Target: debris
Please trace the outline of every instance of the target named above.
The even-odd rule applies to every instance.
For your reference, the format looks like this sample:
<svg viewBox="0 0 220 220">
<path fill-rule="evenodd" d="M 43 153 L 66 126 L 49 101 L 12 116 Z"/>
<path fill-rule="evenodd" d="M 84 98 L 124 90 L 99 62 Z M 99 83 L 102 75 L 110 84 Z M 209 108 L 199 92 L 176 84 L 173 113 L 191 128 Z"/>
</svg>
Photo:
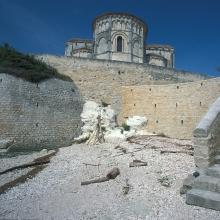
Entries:
<svg viewBox="0 0 220 220">
<path fill-rule="evenodd" d="M 93 131 L 89 138 L 86 142 L 88 144 L 93 144 L 104 143 L 105 141 L 102 127 L 101 126 L 101 117 L 99 114 L 97 117 L 97 122 L 95 130 Z"/>
<path fill-rule="evenodd" d="M 125 153 L 123 153 L 119 154 L 113 156 L 115 157 L 120 156 L 125 154 L 129 154 L 134 155 L 134 153 L 141 151 L 147 148 L 145 147 L 147 146 L 143 146 L 143 148 L 137 148 L 136 150 L 128 152 L 128 151 Z"/>
<path fill-rule="evenodd" d="M 74 138 L 74 143 L 81 143 L 85 142 L 88 144 L 96 144 L 105 142 L 104 133 L 115 128 L 116 124 L 116 115 L 113 109 L 112 110 L 110 106 L 103 107 L 93 101 L 88 101 L 84 104 L 83 109 L 83 111 L 81 115 L 81 119 L 84 125 L 83 124 L 82 131 L 82 135 L 76 138 Z"/>
<path fill-rule="evenodd" d="M 130 185 L 128 182 L 128 179 L 125 180 L 126 184 L 127 185 L 123 186 L 123 194 L 126 195 L 127 195 L 129 191 L 131 186 Z"/>
<path fill-rule="evenodd" d="M 16 166 L 10 168 L 0 172 L 0 175 L 5 174 L 12 171 L 19 169 L 22 169 L 34 166 L 42 165 L 46 164 L 50 162 L 50 157 L 56 154 L 58 150 L 54 150 L 53 152 L 52 150 L 52 153 L 46 155 L 38 158 L 34 159 L 32 162 Z"/>
<path fill-rule="evenodd" d="M 134 117 L 129 117 L 126 121 L 126 125 L 130 127 L 130 129 L 138 130 L 142 129 L 146 126 L 147 122 L 147 121 L 146 117 L 136 116 L 132 116 Z"/>
<path fill-rule="evenodd" d="M 120 172 L 119 168 L 116 167 L 114 168 L 107 173 L 106 177 L 102 177 L 97 179 L 86 181 L 81 182 L 81 185 L 88 185 L 94 183 L 98 183 L 108 181 L 111 179 L 115 179 L 120 173 Z"/>
<path fill-rule="evenodd" d="M 132 160 L 134 161 L 129 163 L 129 167 L 133 167 L 146 166 L 148 165 L 147 162 L 146 162 L 139 160 Z"/>
<path fill-rule="evenodd" d="M 185 150 L 181 151 L 167 150 L 161 150 L 160 152 L 161 154 L 168 153 L 183 153 L 188 154 L 192 156 L 193 156 L 193 151 L 187 151 Z"/>
<path fill-rule="evenodd" d="M 90 166 L 100 166 L 102 164 L 94 164 L 86 163 L 82 163 L 87 166 L 89 165 Z"/>
<path fill-rule="evenodd" d="M 59 150 L 58 149 L 50 151 L 52 152 L 44 156 L 37 158 L 32 162 L 39 163 L 39 164 L 35 166 L 36 165 L 32 165 L 35 167 L 29 171 L 24 175 L 22 175 L 15 179 L 11 181 L 4 184 L 5 185 L 0 186 L 0 194 L 5 193 L 5 192 L 13 187 L 14 187 L 21 183 L 24 183 L 26 180 L 34 177 L 47 166 L 48 160 L 50 163 L 50 158 L 55 155 Z M 6 173 L 17 169 L 22 169 L 27 167 L 23 167 L 15 166 L 17 167 L 13 167 L 1 172 L 0 174 Z M 46 161 L 45 162 L 45 163 L 42 162 Z M 28 164 L 23 164 L 26 165 Z"/>
<path fill-rule="evenodd" d="M 158 179 L 158 180 L 161 184 L 162 186 L 169 187 L 171 186 L 171 181 L 168 176 L 164 176 Z"/>
<path fill-rule="evenodd" d="M 119 149 L 121 151 L 125 154 L 127 153 L 127 149 L 124 147 L 119 146 L 121 145 L 117 145 L 115 148 L 115 149 Z"/>
<path fill-rule="evenodd" d="M 191 190 L 193 185 L 195 181 L 195 177 L 196 178 L 194 175 L 190 174 L 185 180 L 184 178 L 183 185 L 180 189 L 180 194 L 186 194 L 188 190 Z"/>
</svg>

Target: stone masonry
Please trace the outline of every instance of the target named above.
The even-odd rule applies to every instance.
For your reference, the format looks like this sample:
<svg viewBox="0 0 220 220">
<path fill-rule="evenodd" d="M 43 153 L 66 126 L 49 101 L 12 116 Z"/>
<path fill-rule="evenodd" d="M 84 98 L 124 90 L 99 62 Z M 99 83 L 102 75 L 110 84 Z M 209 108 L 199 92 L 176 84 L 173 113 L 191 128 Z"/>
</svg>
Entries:
<svg viewBox="0 0 220 220">
<path fill-rule="evenodd" d="M 220 94 L 220 78 L 211 79 L 193 82 L 164 85 L 154 85 L 132 86 L 123 87 L 122 100 L 122 117 L 124 121 L 129 117 L 137 115 L 144 116 L 148 119 L 148 123 L 145 129 L 150 132 L 161 133 L 174 138 L 189 139 L 192 137 L 192 133 L 197 124 Z M 196 141 L 206 144 L 210 142 L 211 145 L 213 137 L 206 136 Z"/>
<path fill-rule="evenodd" d="M 11 75 L 0 73 L 0 139 L 2 142 L 9 142 L 13 144 L 3 145 L 8 149 L 0 149 L 2 151 L 39 150 L 43 148 L 57 148 L 62 146 L 66 146 L 71 144 L 74 137 L 78 136 L 80 132 L 81 124 L 80 114 L 82 110 L 82 100 L 79 92 L 73 82 L 70 82 L 57 79 L 51 79 L 38 83 L 31 83 L 20 78 L 17 78 Z"/>
<path fill-rule="evenodd" d="M 103 101 L 112 105 L 113 109 L 118 113 L 121 111 L 121 103 L 122 86 L 133 86 L 157 84 L 170 84 L 178 82 L 186 82 L 202 80 L 207 78 L 205 75 L 195 74 L 189 72 L 143 64 L 131 63 L 125 62 L 90 59 L 71 57 L 71 58 L 48 55 L 42 55 L 37 57 L 57 69 L 61 73 L 70 76 L 86 99 L 93 100 L 100 103 Z M 121 122 L 121 118 L 119 118 L 119 122 Z"/>
<path fill-rule="evenodd" d="M 202 119 L 196 128 L 193 133 L 194 139 L 193 138 L 194 146 L 194 156 L 195 162 L 199 176 L 193 179 L 190 189 L 187 193 L 186 198 L 186 203 L 188 204 L 200 206 L 207 208 L 214 209 L 220 211 L 220 96 L 210 108 L 206 115 Z"/>
</svg>

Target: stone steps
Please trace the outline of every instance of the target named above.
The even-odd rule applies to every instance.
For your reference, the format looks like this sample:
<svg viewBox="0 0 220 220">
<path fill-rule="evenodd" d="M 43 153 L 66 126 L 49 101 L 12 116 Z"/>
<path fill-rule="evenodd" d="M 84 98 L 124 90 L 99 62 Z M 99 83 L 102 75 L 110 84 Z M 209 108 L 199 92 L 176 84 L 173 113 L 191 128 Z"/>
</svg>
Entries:
<svg viewBox="0 0 220 220">
<path fill-rule="evenodd" d="M 197 189 L 210 191 L 220 193 L 220 179 L 215 177 L 204 175 L 197 177 L 194 182 L 192 187 L 194 188 L 192 189 Z"/>
<path fill-rule="evenodd" d="M 186 195 L 186 203 L 190 205 L 194 205 L 202 207 L 216 210 L 220 211 L 220 193 L 208 191 L 206 190 L 196 189 L 192 189 L 188 191 Z"/>
<path fill-rule="evenodd" d="M 216 164 L 206 169 L 206 175 L 214 177 L 220 178 L 220 164 Z"/>
</svg>

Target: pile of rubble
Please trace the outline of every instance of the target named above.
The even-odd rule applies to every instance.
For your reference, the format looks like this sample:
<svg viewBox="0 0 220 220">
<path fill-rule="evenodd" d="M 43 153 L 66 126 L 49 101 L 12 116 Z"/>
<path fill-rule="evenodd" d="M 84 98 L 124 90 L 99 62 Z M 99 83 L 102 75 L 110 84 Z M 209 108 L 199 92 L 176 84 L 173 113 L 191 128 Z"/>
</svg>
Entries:
<svg viewBox="0 0 220 220">
<path fill-rule="evenodd" d="M 82 114 L 81 115 L 81 119 L 83 123 L 82 131 L 82 135 L 81 135 L 73 140 L 77 143 L 87 142 L 85 143 L 90 144 L 96 144 L 105 142 L 112 143 L 119 143 L 126 140 L 127 138 L 144 132 L 144 129 L 147 123 L 147 119 L 145 117 L 135 116 L 128 118 L 126 122 L 120 127 L 116 124 L 116 115 L 114 110 L 109 105 L 105 107 L 100 105 L 93 101 L 87 101 L 84 105 Z"/>
</svg>

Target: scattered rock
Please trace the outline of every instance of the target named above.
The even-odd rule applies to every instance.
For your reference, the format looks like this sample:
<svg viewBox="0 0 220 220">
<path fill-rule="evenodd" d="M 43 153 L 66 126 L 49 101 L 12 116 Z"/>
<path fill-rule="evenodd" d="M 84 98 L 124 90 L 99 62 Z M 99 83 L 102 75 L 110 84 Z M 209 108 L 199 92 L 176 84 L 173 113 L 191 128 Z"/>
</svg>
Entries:
<svg viewBox="0 0 220 220">
<path fill-rule="evenodd" d="M 148 165 L 147 162 L 146 162 L 139 160 L 132 160 L 134 161 L 129 163 L 129 167 L 134 167 L 147 166 Z"/>
<path fill-rule="evenodd" d="M 190 174 L 185 180 L 184 178 L 183 185 L 180 189 L 180 194 L 186 194 L 188 190 L 191 190 L 196 178 L 195 176 Z"/>
<path fill-rule="evenodd" d="M 164 176 L 158 179 L 158 180 L 161 184 L 162 186 L 169 187 L 171 186 L 171 181 L 168 176 Z"/>
<path fill-rule="evenodd" d="M 128 182 L 128 179 L 125 180 L 126 184 L 127 185 L 123 186 L 123 194 L 126 195 L 127 195 L 129 191 L 131 186 L 130 185 Z"/>
</svg>

